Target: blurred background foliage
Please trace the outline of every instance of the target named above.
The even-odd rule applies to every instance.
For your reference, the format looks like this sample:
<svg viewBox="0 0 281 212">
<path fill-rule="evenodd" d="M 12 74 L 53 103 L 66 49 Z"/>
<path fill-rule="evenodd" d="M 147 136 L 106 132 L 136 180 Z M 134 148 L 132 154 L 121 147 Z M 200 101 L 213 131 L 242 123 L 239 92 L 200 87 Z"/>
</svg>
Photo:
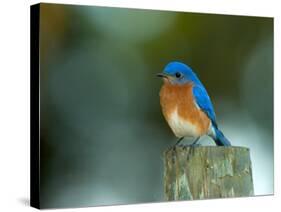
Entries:
<svg viewBox="0 0 281 212">
<path fill-rule="evenodd" d="M 73 207 L 163 201 L 163 188 L 162 177 L 163 171 L 162 152 L 177 141 L 161 114 L 158 95 L 162 82 L 154 76 L 170 61 L 177 60 L 189 64 L 196 72 L 207 89 L 215 107 L 219 125 L 234 145 L 249 147 L 251 151 L 254 179 L 255 195 L 273 194 L 273 18 L 268 18 L 145 10 L 50 4 L 41 4 L 40 11 L 40 104 L 41 121 L 40 125 L 41 153 L 41 202 L 43 207 Z M 213 145 L 213 141 L 205 136 L 200 142 L 205 145 Z"/>
</svg>

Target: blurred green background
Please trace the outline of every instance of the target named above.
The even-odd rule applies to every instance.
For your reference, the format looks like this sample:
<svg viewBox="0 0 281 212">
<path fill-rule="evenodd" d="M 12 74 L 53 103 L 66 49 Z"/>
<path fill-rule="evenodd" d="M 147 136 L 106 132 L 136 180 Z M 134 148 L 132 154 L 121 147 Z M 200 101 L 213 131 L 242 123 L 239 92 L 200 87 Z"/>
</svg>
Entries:
<svg viewBox="0 0 281 212">
<path fill-rule="evenodd" d="M 233 145 L 249 147 L 252 159 L 255 195 L 273 194 L 273 18 L 268 18 L 206 14 L 83 6 L 48 4 L 40 4 L 40 117 L 41 177 L 40 186 L 42 207 L 74 207 L 163 201 L 163 169 L 162 152 L 177 141 L 162 116 L 159 103 L 159 92 L 162 82 L 154 76 L 169 62 L 176 60 L 189 64 L 196 72 L 208 91 L 214 105 L 220 127 Z M 200 142 L 205 145 L 214 145 L 210 138 L 205 137 Z"/>
</svg>

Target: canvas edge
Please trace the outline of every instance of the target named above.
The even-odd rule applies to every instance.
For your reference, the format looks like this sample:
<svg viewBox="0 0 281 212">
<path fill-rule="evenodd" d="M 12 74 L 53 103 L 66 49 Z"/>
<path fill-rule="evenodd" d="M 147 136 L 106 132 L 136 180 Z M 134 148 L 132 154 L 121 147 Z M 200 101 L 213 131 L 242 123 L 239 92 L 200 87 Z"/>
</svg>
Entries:
<svg viewBox="0 0 281 212">
<path fill-rule="evenodd" d="M 40 143 L 39 132 L 40 128 L 39 117 L 39 75 L 39 37 L 40 15 L 40 4 L 30 5 L 30 126 L 30 187 L 30 206 L 40 209 Z"/>
</svg>

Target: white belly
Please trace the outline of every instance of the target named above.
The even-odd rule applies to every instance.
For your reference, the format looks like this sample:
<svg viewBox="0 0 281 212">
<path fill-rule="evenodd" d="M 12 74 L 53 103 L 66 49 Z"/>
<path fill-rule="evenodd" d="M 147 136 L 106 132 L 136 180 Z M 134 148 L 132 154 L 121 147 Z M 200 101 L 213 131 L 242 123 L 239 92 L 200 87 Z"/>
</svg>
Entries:
<svg viewBox="0 0 281 212">
<path fill-rule="evenodd" d="M 198 128 L 193 124 L 187 120 L 185 120 L 179 117 L 177 110 L 174 111 L 174 112 L 169 115 L 168 120 L 167 120 L 170 127 L 176 136 L 180 138 L 181 137 L 192 137 L 196 138 L 196 137 L 200 136 L 200 134 Z"/>
</svg>

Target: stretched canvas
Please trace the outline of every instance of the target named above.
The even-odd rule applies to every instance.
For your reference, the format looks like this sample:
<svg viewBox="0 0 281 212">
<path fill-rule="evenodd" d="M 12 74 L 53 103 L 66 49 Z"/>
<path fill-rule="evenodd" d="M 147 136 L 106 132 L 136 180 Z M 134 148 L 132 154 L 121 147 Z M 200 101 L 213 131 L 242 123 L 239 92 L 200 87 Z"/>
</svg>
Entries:
<svg viewBox="0 0 281 212">
<path fill-rule="evenodd" d="M 203 199 L 238 197 L 273 194 L 273 18 L 169 11 L 42 3 L 31 6 L 31 205 L 38 208 L 65 208 Z"/>
</svg>

